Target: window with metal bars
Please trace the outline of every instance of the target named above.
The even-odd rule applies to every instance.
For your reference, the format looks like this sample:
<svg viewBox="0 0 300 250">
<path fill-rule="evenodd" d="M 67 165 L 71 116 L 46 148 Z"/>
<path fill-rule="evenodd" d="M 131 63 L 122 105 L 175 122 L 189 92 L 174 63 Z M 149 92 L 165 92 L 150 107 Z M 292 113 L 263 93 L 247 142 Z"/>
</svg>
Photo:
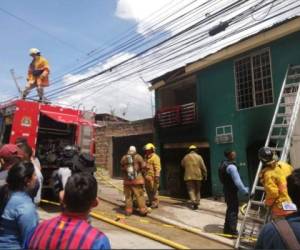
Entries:
<svg viewBox="0 0 300 250">
<path fill-rule="evenodd" d="M 237 103 L 237 107 L 239 110 L 267 104 L 273 103 L 273 87 L 271 69 L 270 57 L 270 53 L 269 49 L 265 49 L 265 50 L 251 54 L 248 56 L 239 59 L 235 61 L 234 65 L 235 69 L 236 93 Z"/>
</svg>

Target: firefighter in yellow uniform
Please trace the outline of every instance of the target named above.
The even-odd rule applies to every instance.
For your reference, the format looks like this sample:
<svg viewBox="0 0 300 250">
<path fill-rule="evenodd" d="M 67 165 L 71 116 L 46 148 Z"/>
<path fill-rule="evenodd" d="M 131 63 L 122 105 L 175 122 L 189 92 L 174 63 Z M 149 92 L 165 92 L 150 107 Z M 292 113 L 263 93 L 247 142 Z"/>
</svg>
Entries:
<svg viewBox="0 0 300 250">
<path fill-rule="evenodd" d="M 291 199 L 288 194 L 287 187 L 287 183 L 286 178 L 292 173 L 293 167 L 287 163 L 278 160 L 276 155 L 270 148 L 264 147 L 259 150 L 259 158 L 263 165 L 260 178 L 265 190 L 266 195 L 265 200 L 265 205 L 271 209 L 272 217 L 275 218 L 279 218 L 284 217 L 296 211 L 296 206 L 292 203 Z"/>
<path fill-rule="evenodd" d="M 142 170 L 145 166 L 145 163 L 141 155 L 137 154 L 135 146 L 130 146 L 127 154 L 122 157 L 121 162 L 121 169 L 123 174 L 123 178 L 125 201 L 125 212 L 129 217 L 133 212 L 133 198 L 135 198 L 138 206 L 139 212 L 142 216 L 146 215 L 148 211 L 145 200 L 144 193 L 144 179 L 142 174 Z"/>
<path fill-rule="evenodd" d="M 32 89 L 36 87 L 39 98 L 39 101 L 44 101 L 44 87 L 50 86 L 49 85 L 49 75 L 50 69 L 48 61 L 43 57 L 42 57 L 40 52 L 37 48 L 32 48 L 28 51 L 30 55 L 33 59 L 29 66 L 27 79 L 27 83 L 24 90 L 22 94 L 22 98 L 25 99 L 26 97 Z"/>
<path fill-rule="evenodd" d="M 197 151 L 197 147 L 193 145 L 192 144 L 189 148 L 189 152 L 184 157 L 181 162 L 181 164 L 185 171 L 184 178 L 184 182 L 185 180 L 187 188 L 193 207 L 193 209 L 197 209 L 200 203 L 200 199 L 201 197 L 200 193 L 201 185 L 201 181 L 207 179 L 207 170 L 204 162 L 202 158 L 196 151 Z"/>
<path fill-rule="evenodd" d="M 146 167 L 144 171 L 145 184 L 145 188 L 147 193 L 149 204 L 152 208 L 157 208 L 159 203 L 158 195 L 158 191 L 160 179 L 161 165 L 160 158 L 155 152 L 155 146 L 151 143 L 149 143 L 144 146 L 145 154 Z"/>
</svg>

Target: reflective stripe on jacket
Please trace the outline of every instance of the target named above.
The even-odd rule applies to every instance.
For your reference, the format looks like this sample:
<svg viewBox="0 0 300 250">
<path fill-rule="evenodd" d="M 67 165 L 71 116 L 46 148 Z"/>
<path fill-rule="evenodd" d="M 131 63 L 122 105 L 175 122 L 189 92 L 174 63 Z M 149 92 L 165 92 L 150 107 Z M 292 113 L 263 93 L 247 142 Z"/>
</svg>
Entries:
<svg viewBox="0 0 300 250">
<path fill-rule="evenodd" d="M 191 153 L 186 154 L 184 158 L 182 159 L 181 164 L 184 167 L 185 171 L 184 177 L 184 181 L 193 180 L 202 180 L 207 178 L 207 170 L 204 162 L 201 156 L 195 152 L 193 151 L 189 152 Z"/>
</svg>

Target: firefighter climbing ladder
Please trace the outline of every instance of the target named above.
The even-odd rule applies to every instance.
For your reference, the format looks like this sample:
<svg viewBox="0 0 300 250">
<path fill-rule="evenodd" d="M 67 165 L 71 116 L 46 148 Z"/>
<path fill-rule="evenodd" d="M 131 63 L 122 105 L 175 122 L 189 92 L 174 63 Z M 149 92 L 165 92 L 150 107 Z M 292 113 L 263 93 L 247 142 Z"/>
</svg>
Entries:
<svg viewBox="0 0 300 250">
<path fill-rule="evenodd" d="M 272 148 L 277 154 L 282 161 L 286 161 L 289 153 L 292 136 L 297 119 L 300 105 L 300 93 L 299 89 L 300 81 L 300 65 L 295 66 L 288 66 L 273 117 L 268 135 L 265 144 L 265 146 Z M 243 239 L 251 238 L 257 235 L 261 226 L 269 220 L 269 213 L 264 207 L 264 190 L 262 186 L 259 186 L 259 178 L 262 167 L 262 163 L 260 161 L 251 191 L 251 197 L 248 202 L 245 214 L 240 228 L 238 237 L 234 248 L 249 248 L 254 243 Z M 260 199 L 256 198 L 260 197 Z"/>
</svg>

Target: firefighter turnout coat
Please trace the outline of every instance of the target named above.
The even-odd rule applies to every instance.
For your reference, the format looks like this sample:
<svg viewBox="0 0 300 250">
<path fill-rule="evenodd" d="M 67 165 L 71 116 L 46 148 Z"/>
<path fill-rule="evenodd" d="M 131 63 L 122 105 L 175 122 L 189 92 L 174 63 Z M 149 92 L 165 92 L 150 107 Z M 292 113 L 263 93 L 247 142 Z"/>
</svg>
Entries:
<svg viewBox="0 0 300 250">
<path fill-rule="evenodd" d="M 181 162 L 182 167 L 184 167 L 185 171 L 184 177 L 184 181 L 195 180 L 202 181 L 200 180 L 207 179 L 207 170 L 204 162 L 201 156 L 195 152 L 193 151 L 191 151 L 191 152 L 185 155 Z"/>
<path fill-rule="evenodd" d="M 27 79 L 27 83 L 29 86 L 33 84 L 37 84 L 38 86 L 45 87 L 49 85 L 49 77 L 48 79 L 50 69 L 48 61 L 43 57 L 41 56 L 36 56 L 35 59 L 33 59 L 29 66 Z"/>
<path fill-rule="evenodd" d="M 133 165 L 134 170 L 136 174 L 135 178 L 133 179 L 128 178 L 127 169 L 130 163 L 128 156 L 132 156 L 128 154 L 127 154 L 123 156 L 121 160 L 121 168 L 123 175 L 124 185 L 137 185 L 144 184 L 144 179 L 142 175 L 142 170 L 144 169 L 145 165 L 145 163 L 142 156 L 138 154 L 136 154 L 132 155 Z"/>
<path fill-rule="evenodd" d="M 284 208 L 285 204 L 289 204 L 292 203 L 287 190 L 287 184 L 286 177 L 290 175 L 294 167 L 284 162 L 280 161 L 274 166 L 267 166 L 262 169 L 261 176 L 261 181 L 264 187 L 266 195 L 265 200 L 265 204 L 271 208 L 272 214 L 274 216 L 284 216 L 295 211 L 289 211 Z"/>
<path fill-rule="evenodd" d="M 153 177 L 160 177 L 161 168 L 161 164 L 160 157 L 155 153 L 153 153 L 147 157 L 146 158 L 146 165 L 145 176 Z"/>
</svg>

